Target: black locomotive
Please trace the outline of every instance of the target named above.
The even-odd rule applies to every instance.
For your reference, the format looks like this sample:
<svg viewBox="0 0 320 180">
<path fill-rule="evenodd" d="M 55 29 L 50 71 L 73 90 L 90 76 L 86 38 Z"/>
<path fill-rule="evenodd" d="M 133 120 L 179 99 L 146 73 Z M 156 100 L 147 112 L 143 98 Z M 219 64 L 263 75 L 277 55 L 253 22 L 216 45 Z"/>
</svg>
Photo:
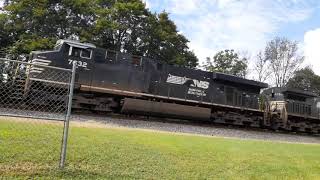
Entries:
<svg viewBox="0 0 320 180">
<path fill-rule="evenodd" d="M 186 119 L 201 120 L 208 120 L 218 123 L 259 127 L 270 127 L 276 129 L 282 129 L 320 133 L 320 123 L 318 109 L 318 96 L 308 92 L 275 88 L 270 88 L 260 94 L 261 89 L 268 88 L 267 84 L 220 73 L 215 73 L 173 66 L 148 58 L 99 48 L 92 44 L 81 43 L 67 40 L 59 40 L 53 51 L 35 52 L 31 53 L 31 62 L 66 68 L 71 68 L 72 62 L 76 61 L 78 66 L 76 77 L 76 89 L 72 108 L 111 112 L 118 111 L 123 113 Z"/>
</svg>

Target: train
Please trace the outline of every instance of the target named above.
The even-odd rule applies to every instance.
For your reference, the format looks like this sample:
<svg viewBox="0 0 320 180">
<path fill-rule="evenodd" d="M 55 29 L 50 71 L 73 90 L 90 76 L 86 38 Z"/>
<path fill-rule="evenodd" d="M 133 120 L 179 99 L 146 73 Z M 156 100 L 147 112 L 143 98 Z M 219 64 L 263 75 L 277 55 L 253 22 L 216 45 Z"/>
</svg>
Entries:
<svg viewBox="0 0 320 180">
<path fill-rule="evenodd" d="M 233 125 L 249 127 L 266 128 L 300 132 L 320 133 L 320 119 L 319 115 L 320 99 L 318 95 L 310 92 L 295 89 L 274 87 L 269 88 L 268 84 L 217 72 L 210 72 L 167 64 L 158 60 L 97 47 L 93 44 L 69 40 L 58 40 L 53 50 L 49 51 L 33 51 L 30 55 L 29 62 L 35 64 L 45 64 L 51 66 L 71 69 L 73 62 L 77 62 L 77 69 L 75 79 L 75 87 L 73 99 L 73 109 L 107 112 L 115 112 L 124 114 L 149 116 L 200 121 L 208 121 L 219 124 Z M 44 71 L 34 71 L 34 77 Z"/>
</svg>

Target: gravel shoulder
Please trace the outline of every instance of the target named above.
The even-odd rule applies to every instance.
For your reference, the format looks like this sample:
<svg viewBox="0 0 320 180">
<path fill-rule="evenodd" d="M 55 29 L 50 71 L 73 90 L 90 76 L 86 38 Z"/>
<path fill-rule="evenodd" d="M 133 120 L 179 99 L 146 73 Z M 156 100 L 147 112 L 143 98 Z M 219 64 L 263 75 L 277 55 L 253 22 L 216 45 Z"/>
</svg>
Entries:
<svg viewBox="0 0 320 180">
<path fill-rule="evenodd" d="M 225 127 L 221 126 L 211 125 L 195 125 L 190 123 L 168 122 L 162 122 L 151 120 L 145 120 L 130 118 L 125 118 L 96 116 L 78 115 L 72 115 L 72 123 L 82 126 L 114 127 L 121 128 L 139 129 L 146 130 L 158 131 L 178 133 L 209 136 L 229 138 L 246 139 L 255 140 L 274 141 L 278 142 L 299 143 L 311 143 L 320 144 L 320 137 L 316 136 L 288 133 L 281 133 L 259 130 L 248 130 L 240 128 Z"/>
</svg>

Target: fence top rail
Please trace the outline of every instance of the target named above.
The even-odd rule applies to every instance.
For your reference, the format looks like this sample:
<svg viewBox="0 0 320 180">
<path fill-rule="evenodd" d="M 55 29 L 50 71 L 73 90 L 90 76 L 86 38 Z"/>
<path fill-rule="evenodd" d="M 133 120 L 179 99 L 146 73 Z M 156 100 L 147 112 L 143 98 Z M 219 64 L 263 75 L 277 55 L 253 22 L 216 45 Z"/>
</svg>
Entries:
<svg viewBox="0 0 320 180">
<path fill-rule="evenodd" d="M 49 66 L 38 64 L 31 63 L 22 61 L 15 60 L 3 58 L 0 58 L 0 61 L 5 61 L 19 63 L 28 65 L 32 65 L 33 66 L 46 68 L 58 70 L 72 72 L 72 69 L 61 68 L 59 67 Z"/>
</svg>

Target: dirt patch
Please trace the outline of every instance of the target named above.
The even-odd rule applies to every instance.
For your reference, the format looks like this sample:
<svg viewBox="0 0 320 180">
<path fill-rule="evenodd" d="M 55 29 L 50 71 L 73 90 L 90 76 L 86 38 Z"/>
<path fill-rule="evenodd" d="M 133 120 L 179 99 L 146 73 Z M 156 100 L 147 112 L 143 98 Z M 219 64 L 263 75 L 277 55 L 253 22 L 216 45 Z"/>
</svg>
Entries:
<svg viewBox="0 0 320 180">
<path fill-rule="evenodd" d="M 62 124 L 63 126 L 63 121 L 48 120 L 40 119 L 27 118 L 13 117 L 0 116 L 0 121 L 4 121 L 19 122 L 25 122 L 32 123 L 45 124 L 60 125 Z"/>
</svg>

